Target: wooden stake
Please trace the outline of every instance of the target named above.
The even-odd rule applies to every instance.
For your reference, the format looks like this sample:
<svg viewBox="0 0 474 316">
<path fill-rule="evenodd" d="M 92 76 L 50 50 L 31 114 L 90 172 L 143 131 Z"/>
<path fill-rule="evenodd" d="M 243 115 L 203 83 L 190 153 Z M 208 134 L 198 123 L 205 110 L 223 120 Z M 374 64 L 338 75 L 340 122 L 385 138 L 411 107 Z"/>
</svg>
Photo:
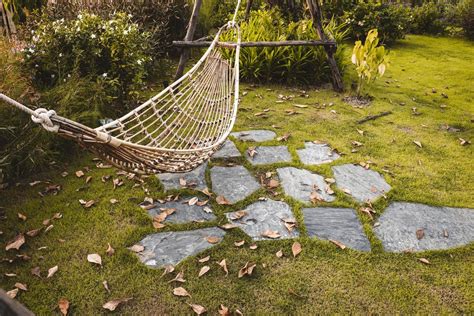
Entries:
<svg viewBox="0 0 474 316">
<path fill-rule="evenodd" d="M 246 6 L 244 20 L 246 20 L 247 21 L 249 17 L 250 12 L 253 2 L 253 0 L 248 0 Z"/>
</svg>

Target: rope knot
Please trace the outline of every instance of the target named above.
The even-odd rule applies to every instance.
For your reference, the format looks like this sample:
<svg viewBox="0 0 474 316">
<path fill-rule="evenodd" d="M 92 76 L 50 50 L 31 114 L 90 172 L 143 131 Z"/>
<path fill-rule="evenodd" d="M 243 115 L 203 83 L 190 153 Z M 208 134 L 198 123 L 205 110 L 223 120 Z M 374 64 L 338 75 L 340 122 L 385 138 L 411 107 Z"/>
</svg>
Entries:
<svg viewBox="0 0 474 316">
<path fill-rule="evenodd" d="M 37 115 L 38 116 L 32 115 L 31 118 L 34 123 L 41 124 L 44 129 L 50 132 L 54 132 L 57 133 L 59 129 L 59 125 L 53 125 L 55 124 L 51 121 L 50 117 L 57 114 L 54 110 L 47 110 L 43 108 L 39 108 L 34 111 Z"/>
</svg>

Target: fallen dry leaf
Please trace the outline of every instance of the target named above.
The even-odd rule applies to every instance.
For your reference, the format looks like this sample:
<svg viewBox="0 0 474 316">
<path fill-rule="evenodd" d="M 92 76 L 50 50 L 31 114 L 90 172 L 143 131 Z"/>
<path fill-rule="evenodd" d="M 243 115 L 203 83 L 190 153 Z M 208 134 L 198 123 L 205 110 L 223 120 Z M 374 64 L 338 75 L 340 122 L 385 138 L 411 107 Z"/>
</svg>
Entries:
<svg viewBox="0 0 474 316">
<path fill-rule="evenodd" d="M 258 248 L 257 244 L 253 244 L 249 246 L 249 249 L 254 250 Z"/>
<path fill-rule="evenodd" d="M 109 244 L 111 243 L 108 243 L 108 247 L 106 251 L 106 254 L 110 256 L 112 256 L 115 252 L 114 248 L 111 248 L 113 247 Z"/>
<path fill-rule="evenodd" d="M 226 275 L 227 276 L 229 272 L 228 271 L 227 265 L 226 263 L 226 259 L 224 259 L 219 262 L 218 263 L 221 268 L 225 271 Z"/>
<path fill-rule="evenodd" d="M 106 303 L 102 306 L 103 308 L 108 310 L 110 311 L 114 311 L 117 307 L 123 303 L 125 303 L 132 299 L 133 298 L 121 298 L 123 299 L 118 299 L 112 300 Z"/>
<path fill-rule="evenodd" d="M 88 176 L 85 181 L 86 185 L 87 184 L 92 180 L 92 176 Z"/>
<path fill-rule="evenodd" d="M 58 266 L 55 266 L 51 268 L 48 271 L 47 279 L 48 278 L 49 278 L 53 276 L 58 270 Z"/>
<path fill-rule="evenodd" d="M 174 269 L 174 266 L 170 265 L 166 265 L 162 274 L 161 277 L 165 276 L 165 275 L 170 273 L 174 271 L 175 267 Z"/>
<path fill-rule="evenodd" d="M 196 304 L 188 304 L 193 310 L 197 315 L 200 315 L 207 312 L 206 308 L 203 307 L 203 306 Z"/>
<path fill-rule="evenodd" d="M 19 250 L 20 247 L 25 243 L 25 239 L 23 234 L 18 234 L 14 239 L 7 243 L 7 245 L 5 249 L 7 251 L 11 249 L 14 249 Z"/>
<path fill-rule="evenodd" d="M 130 250 L 136 253 L 142 252 L 144 250 L 144 246 L 137 244 L 136 244 L 129 248 Z"/>
<path fill-rule="evenodd" d="M 198 275 L 198 277 L 200 277 L 205 274 L 210 270 L 210 267 L 208 266 L 203 266 L 200 271 Z"/>
<path fill-rule="evenodd" d="M 221 304 L 218 311 L 219 315 L 224 316 L 230 316 L 231 314 L 228 307 L 225 306 Z"/>
<path fill-rule="evenodd" d="M 425 233 L 424 234 L 424 229 L 421 228 L 421 229 L 416 230 L 416 236 L 418 240 L 420 240 L 424 237 Z"/>
<path fill-rule="evenodd" d="M 277 257 L 280 258 L 284 255 L 283 254 L 282 250 L 279 250 L 276 254 Z"/>
<path fill-rule="evenodd" d="M 216 198 L 216 202 L 220 205 L 229 205 L 231 204 L 225 197 L 221 196 L 217 196 Z"/>
<path fill-rule="evenodd" d="M 40 228 L 38 229 L 31 230 L 27 232 L 26 231 L 26 235 L 30 237 L 34 237 L 38 235 L 42 229 L 43 228 Z"/>
<path fill-rule="evenodd" d="M 218 243 L 221 239 L 221 238 L 214 236 L 208 236 L 206 239 L 206 241 L 212 244 L 214 244 Z"/>
<path fill-rule="evenodd" d="M 238 211 L 237 211 L 231 214 L 230 217 L 231 220 L 236 220 L 240 219 L 245 216 L 249 214 L 246 211 L 242 210 Z"/>
<path fill-rule="evenodd" d="M 267 230 L 261 234 L 264 238 L 265 237 L 273 239 L 276 239 L 281 237 L 280 233 L 276 231 L 268 230 Z"/>
<path fill-rule="evenodd" d="M 191 297 L 191 295 L 182 287 L 177 287 L 179 288 L 174 288 L 173 290 L 173 294 L 177 296 L 183 297 L 187 296 Z"/>
<path fill-rule="evenodd" d="M 16 214 L 18 215 L 18 218 L 24 221 L 28 220 L 27 219 L 26 215 L 25 215 L 21 213 Z"/>
<path fill-rule="evenodd" d="M 67 315 L 69 307 L 70 304 L 68 300 L 64 298 L 61 298 L 58 302 L 58 307 L 62 315 Z"/>
<path fill-rule="evenodd" d="M 431 264 L 429 260 L 425 258 L 419 258 L 418 260 L 423 263 L 428 265 Z"/>
<path fill-rule="evenodd" d="M 79 178 L 83 177 L 84 176 L 84 172 L 81 170 L 79 170 L 75 172 L 75 175 Z"/>
<path fill-rule="evenodd" d="M 27 291 L 27 286 L 24 284 L 17 282 L 14 286 L 19 289 L 25 291 Z"/>
<path fill-rule="evenodd" d="M 184 278 L 184 273 L 185 272 L 182 271 L 178 272 L 176 276 L 172 280 L 168 281 L 168 283 L 177 282 L 184 283 L 187 281 Z M 174 271 L 174 268 L 173 269 Z"/>
<path fill-rule="evenodd" d="M 301 244 L 298 242 L 294 242 L 292 246 L 292 252 L 294 257 L 295 257 L 301 253 L 302 249 Z"/>
<path fill-rule="evenodd" d="M 5 293 L 12 299 L 13 299 L 17 296 L 19 289 L 17 288 L 14 289 L 7 292 Z"/>
<path fill-rule="evenodd" d="M 188 203 L 190 206 L 194 205 L 199 201 L 197 197 L 195 197 L 191 198 L 188 202 Z"/>
<path fill-rule="evenodd" d="M 91 263 L 93 263 L 98 265 L 102 265 L 102 260 L 100 255 L 98 254 L 88 254 L 87 257 L 87 261 Z"/>
<path fill-rule="evenodd" d="M 279 185 L 280 184 L 278 180 L 272 179 L 268 182 L 268 187 L 271 188 L 277 188 Z"/>
<path fill-rule="evenodd" d="M 37 266 L 37 267 L 32 268 L 31 271 L 32 275 L 34 275 L 41 278 L 40 271 L 40 267 Z"/>
<path fill-rule="evenodd" d="M 226 223 L 226 224 L 219 226 L 222 228 L 226 230 L 232 229 L 238 227 L 238 225 L 230 223 Z"/>
<path fill-rule="evenodd" d="M 211 256 L 208 256 L 200 259 L 198 259 L 198 262 L 203 263 L 209 261 L 210 257 Z"/>
<path fill-rule="evenodd" d="M 341 249 L 345 249 L 347 247 L 344 244 L 336 240 L 332 240 L 330 239 L 328 240 L 337 246 Z"/>
<path fill-rule="evenodd" d="M 420 141 L 415 140 L 412 142 L 418 146 L 418 147 L 422 148 L 422 145 Z"/>
<path fill-rule="evenodd" d="M 108 283 L 105 279 L 102 283 L 107 292 L 110 293 L 110 289 L 109 288 Z"/>
<path fill-rule="evenodd" d="M 256 266 L 256 264 L 251 264 L 248 262 L 244 265 L 245 266 L 241 268 L 238 273 L 238 278 L 240 278 L 246 275 L 251 275 L 253 271 L 253 270 Z"/>
<path fill-rule="evenodd" d="M 238 241 L 234 242 L 234 244 L 236 247 L 240 247 L 244 245 L 245 244 L 245 240 L 240 240 L 242 241 Z"/>
</svg>

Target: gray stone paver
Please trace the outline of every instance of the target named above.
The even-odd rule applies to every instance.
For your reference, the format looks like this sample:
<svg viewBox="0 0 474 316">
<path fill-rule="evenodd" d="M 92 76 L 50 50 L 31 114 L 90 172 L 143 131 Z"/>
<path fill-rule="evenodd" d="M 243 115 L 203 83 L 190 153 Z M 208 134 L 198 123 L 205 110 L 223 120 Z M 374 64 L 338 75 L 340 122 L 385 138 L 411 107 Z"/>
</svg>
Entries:
<svg viewBox="0 0 474 316">
<path fill-rule="evenodd" d="M 194 182 L 195 186 L 188 186 L 198 190 L 204 190 L 207 186 L 205 180 L 205 172 L 208 163 L 206 162 L 192 171 L 184 173 L 167 173 L 157 174 L 157 176 L 163 185 L 166 191 L 173 189 L 182 189 L 183 187 L 180 183 L 181 178 L 185 179 L 188 184 L 193 184 Z"/>
<path fill-rule="evenodd" d="M 167 265 L 175 265 L 189 256 L 193 256 L 215 245 L 206 240 L 209 237 L 217 237 L 221 239 L 225 236 L 225 232 L 218 228 L 214 227 L 189 231 L 171 232 L 157 233 L 147 236 L 137 244 L 146 247 L 143 251 L 137 254 L 140 260 L 146 265 L 150 267 L 157 268 Z"/>
<path fill-rule="evenodd" d="M 302 163 L 308 165 L 318 165 L 331 162 L 341 157 L 335 152 L 326 144 L 317 144 L 310 142 L 305 142 L 305 149 L 298 149 L 297 153 Z"/>
<path fill-rule="evenodd" d="M 288 150 L 287 146 L 260 146 L 255 149 L 256 153 L 252 158 L 247 151 L 246 155 L 247 159 L 252 165 L 260 165 L 278 163 L 284 162 L 288 163 L 292 161 L 292 157 Z"/>
<path fill-rule="evenodd" d="M 422 204 L 403 202 L 395 202 L 390 204 L 381 216 L 378 221 L 380 225 L 374 228 L 374 232 L 381 241 L 385 250 L 391 252 L 416 251 L 447 249 L 464 245 L 474 242 L 474 209 L 429 206 Z M 422 230 L 423 233 L 417 236 L 417 230 Z"/>
<path fill-rule="evenodd" d="M 327 185 L 323 177 L 304 169 L 300 169 L 292 167 L 287 167 L 283 168 L 278 168 L 277 172 L 286 195 L 290 196 L 302 202 L 311 202 L 311 193 L 315 190 L 324 201 L 329 202 L 334 201 L 335 197 L 326 193 L 326 187 Z"/>
<path fill-rule="evenodd" d="M 363 251 L 371 251 L 370 243 L 354 210 L 349 208 L 341 208 L 319 207 L 317 208 L 303 208 L 304 221 L 308 234 L 311 237 L 315 236 L 321 239 L 328 240 L 334 240 L 342 243 L 350 248 Z"/>
<path fill-rule="evenodd" d="M 272 131 L 268 130 L 248 130 L 250 131 L 246 131 L 234 132 L 230 134 L 230 135 L 242 141 L 262 142 L 267 141 L 273 140 L 276 136 L 276 133 Z"/>
<path fill-rule="evenodd" d="M 249 196 L 260 188 L 259 184 L 246 168 L 242 166 L 226 167 L 214 166 L 216 167 L 211 168 L 211 172 L 212 190 L 216 195 L 225 197 L 230 203 L 235 203 Z"/>
<path fill-rule="evenodd" d="M 199 206 L 195 204 L 191 205 L 182 200 L 180 201 L 172 201 L 161 204 L 157 204 L 156 207 L 148 210 L 148 213 L 152 218 L 161 213 L 163 211 L 160 209 L 175 209 L 174 213 L 167 216 L 164 222 L 167 223 L 174 223 L 178 224 L 194 222 L 212 221 L 216 218 L 214 214 L 205 212 L 204 210 L 204 206 Z"/>
<path fill-rule="evenodd" d="M 225 159 L 238 158 L 242 156 L 238 149 L 236 147 L 234 143 L 230 140 L 226 140 L 223 146 L 217 152 L 213 154 L 212 158 L 214 159 L 216 158 Z"/>
<path fill-rule="evenodd" d="M 344 190 L 353 197 L 360 202 L 373 201 L 380 197 L 391 189 L 391 187 L 379 173 L 375 171 L 366 169 L 361 166 L 350 164 L 345 164 L 332 167 L 337 186 L 342 190 Z"/>
<path fill-rule="evenodd" d="M 235 212 L 226 214 L 228 221 L 237 225 L 248 235 L 254 240 L 267 240 L 272 238 L 261 236 L 268 230 L 279 233 L 280 237 L 278 239 L 294 238 L 299 236 L 299 232 L 295 229 L 290 232 L 285 225 L 285 220 L 288 222 L 294 222 L 296 221 L 289 205 L 285 202 L 270 200 L 259 201 L 252 204 L 245 208 L 246 215 L 236 220 L 232 220 L 235 218 Z"/>
</svg>

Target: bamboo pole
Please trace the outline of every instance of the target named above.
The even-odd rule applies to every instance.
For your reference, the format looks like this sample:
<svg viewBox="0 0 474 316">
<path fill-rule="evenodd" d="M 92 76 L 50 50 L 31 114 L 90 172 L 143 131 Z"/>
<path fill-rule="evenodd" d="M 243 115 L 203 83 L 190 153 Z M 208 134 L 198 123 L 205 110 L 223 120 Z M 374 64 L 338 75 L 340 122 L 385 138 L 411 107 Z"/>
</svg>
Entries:
<svg viewBox="0 0 474 316">
<path fill-rule="evenodd" d="M 306 40 L 294 40 L 292 41 L 274 41 L 270 42 L 266 41 L 248 42 L 242 42 L 240 47 L 270 47 L 293 46 L 336 46 L 336 41 Z M 173 45 L 177 47 L 182 47 L 197 48 L 208 47 L 213 42 L 207 41 L 190 41 L 192 42 L 184 41 L 173 41 Z M 236 43 L 232 42 L 218 42 L 216 46 L 231 48 L 236 47 Z"/>
</svg>

